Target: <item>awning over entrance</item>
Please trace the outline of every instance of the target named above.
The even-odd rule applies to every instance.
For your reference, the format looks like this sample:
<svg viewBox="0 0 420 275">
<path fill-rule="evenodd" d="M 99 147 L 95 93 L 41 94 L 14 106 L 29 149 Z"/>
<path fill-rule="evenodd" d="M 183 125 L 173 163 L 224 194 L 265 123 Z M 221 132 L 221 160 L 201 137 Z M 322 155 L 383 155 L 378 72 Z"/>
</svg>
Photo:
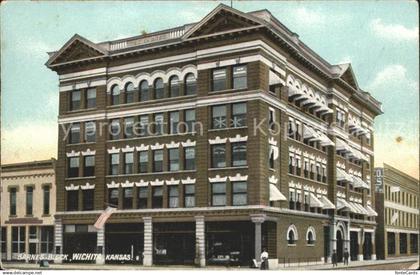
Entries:
<svg viewBox="0 0 420 275">
<path fill-rule="evenodd" d="M 329 200 L 328 199 L 326 196 L 321 196 L 320 200 L 324 205 L 323 209 L 335 209 L 335 205 Z"/>
<path fill-rule="evenodd" d="M 337 198 L 337 210 L 352 211 L 350 212 L 355 211 L 351 205 L 344 199 L 340 198 Z"/>
<path fill-rule="evenodd" d="M 357 188 L 361 188 L 370 189 L 369 185 L 360 178 L 355 176 L 352 176 L 353 180 L 352 183 L 353 181 L 353 187 Z"/>
<path fill-rule="evenodd" d="M 353 182 L 353 179 L 351 175 L 350 175 L 344 170 L 340 168 L 337 168 L 336 173 L 337 171 L 337 181 L 344 181 Z"/>
<path fill-rule="evenodd" d="M 367 205 L 366 209 L 368 213 L 368 216 L 372 217 L 377 216 L 378 216 L 378 213 L 368 205 Z"/>
<path fill-rule="evenodd" d="M 286 201 L 287 199 L 278 189 L 275 185 L 270 183 L 269 186 L 270 184 L 270 193 L 269 197 L 270 201 Z"/>
<path fill-rule="evenodd" d="M 312 193 L 310 193 L 310 207 L 318 207 L 323 208 L 324 206 L 324 204 Z"/>
</svg>

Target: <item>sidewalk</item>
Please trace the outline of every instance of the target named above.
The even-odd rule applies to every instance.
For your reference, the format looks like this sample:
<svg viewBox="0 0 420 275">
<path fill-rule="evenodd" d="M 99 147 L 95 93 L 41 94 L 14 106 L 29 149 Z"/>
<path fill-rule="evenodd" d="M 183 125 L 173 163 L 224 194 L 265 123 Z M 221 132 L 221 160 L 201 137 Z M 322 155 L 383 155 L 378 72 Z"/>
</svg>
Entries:
<svg viewBox="0 0 420 275">
<path fill-rule="evenodd" d="M 380 265 L 386 265 L 396 263 L 413 262 L 417 261 L 409 268 L 417 266 L 418 267 L 418 256 L 410 256 L 412 257 L 397 258 L 382 260 L 378 260 L 356 261 L 350 262 L 348 266 L 344 266 L 343 263 L 338 263 L 338 267 L 333 267 L 333 264 L 310 265 L 295 266 L 287 267 L 283 267 L 279 263 L 279 270 L 309 270 L 307 269 L 314 270 L 328 270 L 332 269 L 336 270 L 345 269 L 354 269 L 358 267 L 363 270 L 363 267 L 366 267 Z"/>
</svg>

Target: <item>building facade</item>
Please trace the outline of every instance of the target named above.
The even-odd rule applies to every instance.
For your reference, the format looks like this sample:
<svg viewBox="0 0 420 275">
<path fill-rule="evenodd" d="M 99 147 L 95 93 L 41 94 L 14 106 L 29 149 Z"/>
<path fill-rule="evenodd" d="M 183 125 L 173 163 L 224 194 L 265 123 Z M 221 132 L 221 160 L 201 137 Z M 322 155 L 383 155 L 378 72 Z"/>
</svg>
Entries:
<svg viewBox="0 0 420 275">
<path fill-rule="evenodd" d="M 54 218 L 56 201 L 55 190 L 55 159 L 48 160 L 20 163 L 2 165 L 1 180 L 2 189 L 1 194 L 1 259 L 9 261 L 24 260 L 28 260 L 18 255 L 27 254 L 46 254 L 54 252 Z"/>
<path fill-rule="evenodd" d="M 384 259 L 392 257 L 418 255 L 419 237 L 419 181 L 416 179 L 389 165 L 385 164 L 383 168 L 375 168 L 376 194 L 376 209 L 378 213 L 377 221 L 378 227 L 376 232 L 377 238 L 376 244 L 378 257 Z"/>
<path fill-rule="evenodd" d="M 46 66 L 58 74 L 60 83 L 59 129 L 57 178 L 56 251 L 74 255 L 83 252 L 96 252 L 103 256 L 94 260 L 99 263 L 120 261 L 112 255 L 123 254 L 128 256 L 124 262 L 141 262 L 145 265 L 160 264 L 210 264 L 227 263 L 248 265 L 266 247 L 273 263 L 323 262 L 330 260 L 333 249 L 337 249 L 340 260 L 345 247 L 351 252 L 352 260 L 374 259 L 376 221 L 373 175 L 373 119 L 381 113 L 381 104 L 359 87 L 350 64 L 332 65 L 316 54 L 266 10 L 245 13 L 220 4 L 199 22 L 171 29 L 115 41 L 94 43 L 76 34 L 60 50 L 51 53 Z M 117 208 L 103 228 L 97 231 L 92 225 L 108 205 Z"/>
</svg>

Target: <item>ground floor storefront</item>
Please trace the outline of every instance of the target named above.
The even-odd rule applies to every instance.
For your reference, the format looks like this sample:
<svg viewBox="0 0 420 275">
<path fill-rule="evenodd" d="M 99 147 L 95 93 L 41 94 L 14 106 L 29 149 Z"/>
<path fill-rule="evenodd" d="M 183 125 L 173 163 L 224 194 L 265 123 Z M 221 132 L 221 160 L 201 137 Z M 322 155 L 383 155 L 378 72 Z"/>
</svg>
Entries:
<svg viewBox="0 0 420 275">
<path fill-rule="evenodd" d="M 386 258 L 393 257 L 407 256 L 418 255 L 419 233 L 415 231 L 400 230 L 400 231 L 392 229 L 394 230 L 386 230 L 385 238 L 385 245 L 386 243 L 385 252 Z"/>
<path fill-rule="evenodd" d="M 207 210 L 197 213 L 143 213 L 114 213 L 102 229 L 97 230 L 92 225 L 100 213 L 82 218 L 75 216 L 69 217 L 63 216 L 57 220 L 55 249 L 57 253 L 69 254 L 66 263 L 129 264 L 149 266 L 154 265 L 192 265 L 201 266 L 212 265 L 235 266 L 251 266 L 258 260 L 263 249 L 268 252 L 271 265 L 290 266 L 306 263 L 318 264 L 331 261 L 332 250 L 337 251 L 339 261 L 342 261 L 346 248 L 349 252 L 353 261 L 375 259 L 373 229 L 353 224 L 351 227 L 348 220 L 341 221 L 320 213 L 305 213 L 287 210 L 256 211 L 220 210 Z"/>
<path fill-rule="evenodd" d="M 53 253 L 54 241 L 54 226 L 42 225 L 37 225 L 18 224 L 14 225 L 1 226 L 1 259 L 5 261 L 36 261 L 31 257 L 27 257 L 27 255 L 34 255 Z"/>
</svg>

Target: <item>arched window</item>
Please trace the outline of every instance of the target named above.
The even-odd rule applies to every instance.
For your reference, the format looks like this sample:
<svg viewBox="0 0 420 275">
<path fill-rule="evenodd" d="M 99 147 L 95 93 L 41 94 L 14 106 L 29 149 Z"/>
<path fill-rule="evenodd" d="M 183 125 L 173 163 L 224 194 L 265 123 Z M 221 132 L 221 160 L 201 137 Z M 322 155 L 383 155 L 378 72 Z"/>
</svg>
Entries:
<svg viewBox="0 0 420 275">
<path fill-rule="evenodd" d="M 140 101 L 147 101 L 149 98 L 149 85 L 147 81 L 146 80 L 142 80 L 140 84 Z"/>
<path fill-rule="evenodd" d="M 162 78 L 157 78 L 154 83 L 154 87 L 155 99 L 160 99 L 164 97 L 164 84 Z"/>
<path fill-rule="evenodd" d="M 306 236 L 306 240 L 308 245 L 311 245 L 315 243 L 316 238 L 315 229 L 311 226 L 310 226 L 307 231 Z"/>
<path fill-rule="evenodd" d="M 120 103 L 119 97 L 120 95 L 120 90 L 118 85 L 114 85 L 111 90 L 112 101 L 112 105 L 116 105 Z"/>
<path fill-rule="evenodd" d="M 185 95 L 191 95 L 196 94 L 197 90 L 196 79 L 193 73 L 190 73 L 186 75 L 185 80 Z"/>
<path fill-rule="evenodd" d="M 125 103 L 130 103 L 134 102 L 134 93 L 135 89 L 133 83 L 129 82 L 125 87 Z"/>
<path fill-rule="evenodd" d="M 297 230 L 294 224 L 291 224 L 288 229 L 287 232 L 287 240 L 289 245 L 294 245 L 298 239 L 298 235 Z"/>
<path fill-rule="evenodd" d="M 170 93 L 170 97 L 176 97 L 180 95 L 179 79 L 178 76 L 175 75 L 170 78 L 169 85 Z"/>
</svg>

